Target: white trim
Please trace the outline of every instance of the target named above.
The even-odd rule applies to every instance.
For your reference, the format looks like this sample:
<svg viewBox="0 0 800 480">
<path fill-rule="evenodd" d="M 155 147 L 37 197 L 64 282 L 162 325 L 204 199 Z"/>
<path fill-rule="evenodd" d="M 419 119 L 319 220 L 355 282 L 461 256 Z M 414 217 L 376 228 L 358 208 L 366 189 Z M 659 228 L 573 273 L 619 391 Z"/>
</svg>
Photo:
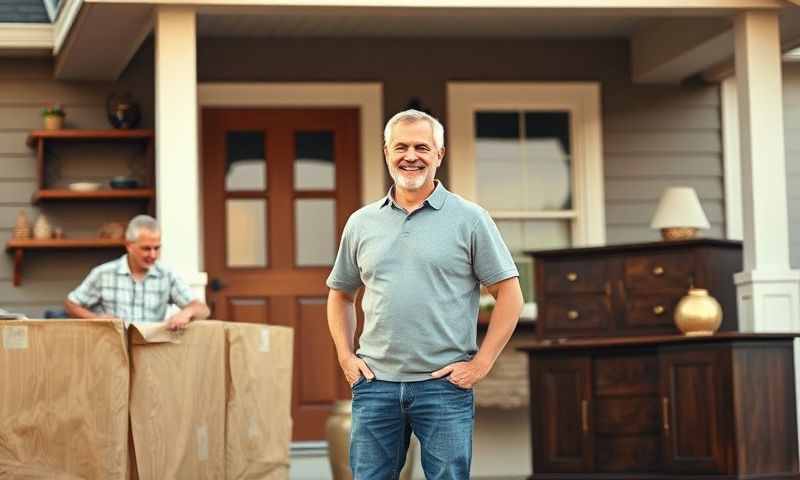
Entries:
<svg viewBox="0 0 800 480">
<path fill-rule="evenodd" d="M 55 19 L 58 11 L 58 9 L 54 3 L 55 0 L 43 0 L 44 5 L 49 18 L 51 22 Z"/>
<path fill-rule="evenodd" d="M 52 25 L 48 24 L 14 23 L 0 23 L 0 49 L 52 49 L 54 41 L 54 29 Z"/>
<path fill-rule="evenodd" d="M 742 240 L 743 236 L 742 217 L 742 197 L 741 168 L 738 105 L 738 94 L 736 78 L 732 76 L 725 79 L 720 84 L 723 155 L 724 188 L 725 194 L 725 215 L 726 235 L 728 239 Z"/>
<path fill-rule="evenodd" d="M 385 195 L 384 164 L 382 148 L 383 104 L 382 83 L 299 83 L 202 83 L 198 85 L 198 101 L 200 106 L 244 107 L 354 107 L 360 110 L 361 201 L 364 205 Z"/>
<path fill-rule="evenodd" d="M 476 200 L 477 181 L 475 163 L 474 118 L 475 111 L 488 109 L 527 110 L 565 110 L 570 112 L 573 152 L 573 202 L 577 220 L 572 223 L 573 246 L 605 245 L 605 208 L 600 103 L 600 85 L 594 82 L 556 83 L 533 82 L 517 83 L 492 83 L 450 82 L 447 86 L 447 101 L 448 109 L 450 185 L 452 190 L 471 200 Z"/>
<path fill-rule="evenodd" d="M 193 8 L 162 6 L 155 11 L 155 39 L 154 54 L 155 76 L 155 123 L 157 134 L 155 138 L 156 172 L 156 189 L 159 193 L 156 204 L 156 215 L 160 222 L 162 234 L 161 254 L 167 263 L 195 285 L 195 291 L 199 290 L 196 284 L 206 278 L 200 267 L 202 260 L 200 241 L 202 234 L 200 226 L 199 155 L 197 123 L 198 113 L 196 86 L 196 14 Z"/>
<path fill-rule="evenodd" d="M 659 10 L 670 10 L 684 9 L 690 12 L 712 9 L 756 10 L 779 9 L 787 5 L 781 0 L 191 0 L 187 1 L 165 0 L 86 0 L 91 3 L 140 4 L 151 4 L 155 5 L 172 4 L 207 6 L 302 6 L 325 7 L 396 7 L 449 8 L 524 8 L 582 10 L 588 9 L 599 10 L 624 9 Z"/>
<path fill-rule="evenodd" d="M 328 441 L 303 441 L 299 442 L 295 441 L 290 443 L 290 458 L 305 457 L 314 457 L 327 456 L 328 452 Z"/>
<path fill-rule="evenodd" d="M 490 210 L 489 213 L 494 219 L 573 219 L 579 217 L 575 210 L 549 211 L 516 211 L 494 210 Z"/>
<path fill-rule="evenodd" d="M 59 54 L 66 40 L 68 35 L 76 20 L 83 4 L 85 0 L 64 0 L 64 5 L 61 6 L 61 13 L 54 24 L 54 30 L 53 55 Z"/>
</svg>

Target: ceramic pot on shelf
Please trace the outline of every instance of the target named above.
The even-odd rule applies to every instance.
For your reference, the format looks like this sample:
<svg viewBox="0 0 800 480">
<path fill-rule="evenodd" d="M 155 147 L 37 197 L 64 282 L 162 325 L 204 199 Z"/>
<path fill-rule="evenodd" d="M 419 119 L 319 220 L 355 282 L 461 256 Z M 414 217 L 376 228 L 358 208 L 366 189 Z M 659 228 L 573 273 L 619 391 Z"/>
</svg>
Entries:
<svg viewBox="0 0 800 480">
<path fill-rule="evenodd" d="M 44 125 L 44 130 L 59 130 L 63 128 L 64 122 L 64 115 L 46 115 L 43 117 Z"/>
<path fill-rule="evenodd" d="M 42 240 L 45 239 L 50 239 L 52 236 L 52 229 L 46 215 L 40 214 L 35 223 L 33 229 L 33 238 Z"/>
<path fill-rule="evenodd" d="M 24 210 L 20 210 L 17 215 L 12 235 L 13 238 L 18 240 L 31 239 L 31 226 L 27 214 Z"/>
</svg>

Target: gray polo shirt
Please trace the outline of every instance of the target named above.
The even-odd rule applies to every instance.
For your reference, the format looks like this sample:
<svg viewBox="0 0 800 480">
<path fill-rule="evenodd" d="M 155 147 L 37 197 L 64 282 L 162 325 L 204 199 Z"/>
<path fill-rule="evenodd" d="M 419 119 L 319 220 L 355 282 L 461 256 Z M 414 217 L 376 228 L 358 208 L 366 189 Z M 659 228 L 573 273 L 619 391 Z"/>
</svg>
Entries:
<svg viewBox="0 0 800 480">
<path fill-rule="evenodd" d="M 365 322 L 357 353 L 381 381 L 417 381 L 430 379 L 430 373 L 450 363 L 468 360 L 477 352 L 476 334 L 480 284 L 491 285 L 519 274 L 495 224 L 484 209 L 449 192 L 438 181 L 435 190 L 418 210 L 408 214 L 394 202 L 391 190 L 382 200 L 365 206 L 351 215 L 345 227 L 334 267 L 326 282 L 330 288 L 352 293 L 363 285 L 365 289 L 362 304 L 365 315 Z"/>
</svg>

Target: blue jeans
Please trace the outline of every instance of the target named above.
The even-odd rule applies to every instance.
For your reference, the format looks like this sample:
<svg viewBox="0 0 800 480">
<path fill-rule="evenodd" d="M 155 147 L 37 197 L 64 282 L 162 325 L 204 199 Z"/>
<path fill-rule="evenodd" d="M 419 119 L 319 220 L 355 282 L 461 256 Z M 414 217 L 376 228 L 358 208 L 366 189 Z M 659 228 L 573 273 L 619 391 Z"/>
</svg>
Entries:
<svg viewBox="0 0 800 480">
<path fill-rule="evenodd" d="M 472 437 L 474 418 L 474 400 L 472 390 L 461 389 L 450 382 L 447 378 L 413 382 L 390 382 L 375 380 L 368 382 L 361 377 L 353 386 L 350 462 L 354 480 L 396 480 L 404 464 L 411 433 L 415 434 L 420 442 L 422 467 L 427 480 L 468 480 L 472 453 Z"/>
</svg>

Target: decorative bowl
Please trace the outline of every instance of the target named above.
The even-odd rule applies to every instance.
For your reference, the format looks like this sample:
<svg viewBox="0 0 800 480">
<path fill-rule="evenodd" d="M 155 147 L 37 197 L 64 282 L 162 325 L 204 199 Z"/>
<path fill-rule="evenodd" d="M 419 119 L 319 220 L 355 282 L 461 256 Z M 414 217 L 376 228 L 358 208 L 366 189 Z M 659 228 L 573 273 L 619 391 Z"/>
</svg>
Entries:
<svg viewBox="0 0 800 480">
<path fill-rule="evenodd" d="M 139 182 L 135 179 L 127 177 L 123 177 L 114 177 L 110 180 L 109 184 L 112 189 L 133 189 L 139 187 Z"/>
<path fill-rule="evenodd" d="M 75 182 L 68 185 L 69 190 L 83 192 L 96 191 L 101 188 L 101 184 L 94 182 Z"/>
</svg>

